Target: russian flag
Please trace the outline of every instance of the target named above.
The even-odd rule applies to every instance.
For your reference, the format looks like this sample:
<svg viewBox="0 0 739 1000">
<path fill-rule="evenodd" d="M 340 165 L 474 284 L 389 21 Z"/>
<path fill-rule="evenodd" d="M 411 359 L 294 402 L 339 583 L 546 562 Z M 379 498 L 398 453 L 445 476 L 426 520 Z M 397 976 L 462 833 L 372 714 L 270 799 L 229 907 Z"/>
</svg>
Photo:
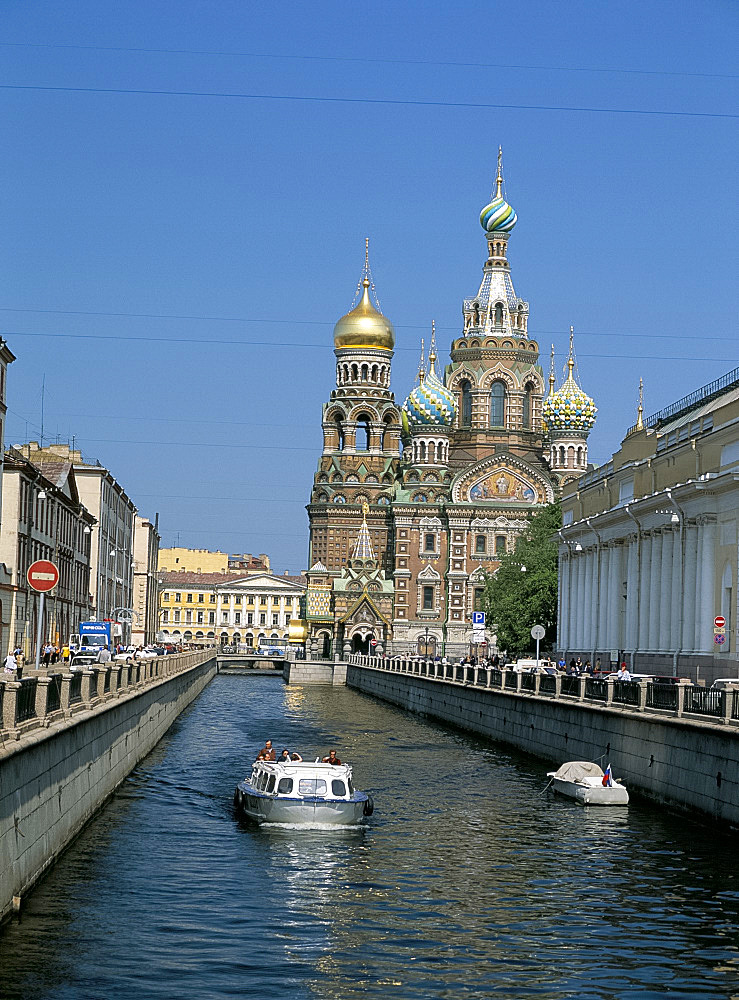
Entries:
<svg viewBox="0 0 739 1000">
<path fill-rule="evenodd" d="M 602 779 L 602 785 L 605 787 L 612 787 L 613 781 L 612 783 L 611 766 L 609 762 Z"/>
</svg>

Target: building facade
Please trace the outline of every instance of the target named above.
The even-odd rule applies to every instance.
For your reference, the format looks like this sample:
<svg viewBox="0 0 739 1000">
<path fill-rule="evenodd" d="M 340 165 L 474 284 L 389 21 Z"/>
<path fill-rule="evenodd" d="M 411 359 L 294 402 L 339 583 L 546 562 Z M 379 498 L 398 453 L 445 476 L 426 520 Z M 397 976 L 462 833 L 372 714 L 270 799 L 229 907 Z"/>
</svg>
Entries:
<svg viewBox="0 0 739 1000">
<path fill-rule="evenodd" d="M 230 577 L 217 573 L 159 572 L 159 633 L 164 641 L 180 643 L 244 645 L 257 648 L 270 642 L 286 642 L 289 637 L 290 620 L 300 618 L 300 606 L 306 587 L 303 577 L 277 576 L 269 574 L 252 574 L 242 577 Z"/>
<path fill-rule="evenodd" d="M 190 549 L 182 547 L 172 547 L 159 550 L 160 567 L 163 572 L 181 571 L 195 573 L 234 573 L 240 575 L 251 573 L 270 573 L 270 558 L 264 553 L 257 556 L 250 554 L 232 555 L 222 552 L 203 549 Z"/>
<path fill-rule="evenodd" d="M 78 631 L 79 623 L 90 617 L 91 540 L 95 524 L 94 519 L 81 502 L 72 462 L 35 451 L 33 461 L 20 451 L 11 448 L 6 451 L 2 484 L 3 520 L 0 536 L 0 559 L 12 572 L 9 629 L 2 634 L 3 650 L 20 646 L 27 658 L 32 658 L 37 630 L 39 601 L 36 593 L 29 587 L 26 576 L 30 564 L 39 559 L 48 559 L 58 565 L 60 577 L 58 585 L 45 601 L 42 639 L 61 644 Z"/>
<path fill-rule="evenodd" d="M 739 676 L 737 645 L 737 597 L 739 508 L 739 368 L 645 420 L 641 414 L 610 461 L 574 481 L 565 492 L 559 551 L 559 648 L 567 658 L 574 655 L 602 662 L 624 660 L 637 671 L 712 680 L 719 676 Z"/>
<path fill-rule="evenodd" d="M 12 645 L 11 614 L 13 598 L 13 575 L 12 564 L 0 563 L 0 649 L 5 651 L 10 641 Z M 0 533 L 2 529 L 2 480 L 5 445 L 4 438 L 7 408 L 6 398 L 8 366 L 15 360 L 15 356 L 9 349 L 5 340 L 0 337 Z"/>
<path fill-rule="evenodd" d="M 537 508 L 552 501 L 560 485 L 587 468 L 587 438 L 596 409 L 575 381 L 572 337 L 567 380 L 557 392 L 552 370 L 548 394 L 539 360 L 539 344 L 528 335 L 529 305 L 514 292 L 507 244 L 518 217 L 504 197 L 500 154 L 493 198 L 480 214 L 487 252 L 477 293 L 463 301 L 461 333 L 451 343 L 450 362 L 439 375 L 434 325 L 427 364 L 422 347 L 417 383 L 401 407 L 390 389 L 395 329 L 378 307 L 367 256 L 355 306 L 335 326 L 336 386 L 323 410 L 323 447 L 308 507 L 310 542 L 306 620 L 312 645 L 325 649 L 329 630 L 333 652 L 374 649 L 394 652 L 441 651 L 454 656 L 469 649 L 472 613 L 482 593 L 486 573 L 494 573 Z M 348 623 L 339 609 L 344 588 L 360 583 L 368 588 L 361 622 Z M 379 575 L 371 582 L 383 599 L 383 612 L 370 601 L 370 579 L 353 579 L 351 574 L 370 565 Z M 357 555 L 359 538 L 368 538 L 373 556 L 366 561 Z"/>
<path fill-rule="evenodd" d="M 134 525 L 133 596 L 133 619 L 131 629 L 131 642 L 135 645 L 145 645 L 155 642 L 158 618 L 158 563 L 160 536 L 158 529 L 158 514 L 153 522 L 136 515 Z"/>
</svg>

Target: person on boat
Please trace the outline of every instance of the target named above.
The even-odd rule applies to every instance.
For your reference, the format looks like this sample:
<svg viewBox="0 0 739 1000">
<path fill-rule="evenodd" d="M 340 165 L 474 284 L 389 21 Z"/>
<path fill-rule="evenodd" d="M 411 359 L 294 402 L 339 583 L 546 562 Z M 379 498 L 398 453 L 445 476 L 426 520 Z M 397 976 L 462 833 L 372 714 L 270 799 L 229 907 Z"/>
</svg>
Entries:
<svg viewBox="0 0 739 1000">
<path fill-rule="evenodd" d="M 283 763 L 288 762 L 301 762 L 304 758 L 296 752 L 291 753 L 288 749 L 284 749 L 282 753 L 278 759 L 278 761 Z"/>
<path fill-rule="evenodd" d="M 328 756 L 323 758 L 321 762 L 328 763 L 334 765 L 341 765 L 341 761 L 336 754 L 336 752 L 333 748 L 329 753 Z"/>
<path fill-rule="evenodd" d="M 276 753 L 272 746 L 272 740 L 267 740 L 264 747 L 260 752 L 257 759 L 262 759 L 268 761 L 276 761 Z"/>
</svg>

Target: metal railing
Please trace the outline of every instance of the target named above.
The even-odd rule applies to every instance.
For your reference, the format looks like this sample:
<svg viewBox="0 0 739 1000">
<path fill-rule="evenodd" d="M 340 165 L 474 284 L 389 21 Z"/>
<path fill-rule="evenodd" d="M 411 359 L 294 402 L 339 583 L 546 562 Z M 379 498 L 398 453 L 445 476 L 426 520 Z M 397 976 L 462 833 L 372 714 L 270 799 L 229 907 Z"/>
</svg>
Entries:
<svg viewBox="0 0 739 1000">
<path fill-rule="evenodd" d="M 692 686 L 686 686 L 684 700 L 684 709 L 685 713 L 715 716 L 720 716 L 722 712 L 722 691 Z"/>
<path fill-rule="evenodd" d="M 578 676 L 564 675 L 561 679 L 561 694 L 567 696 L 579 696 L 580 688 L 580 681 Z"/>
<path fill-rule="evenodd" d="M 646 701 L 647 707 L 673 711 L 677 710 L 678 704 L 678 689 L 676 685 L 664 684 L 656 684 L 649 682 L 647 685 L 647 697 Z"/>
<path fill-rule="evenodd" d="M 47 714 L 59 710 L 61 706 L 62 677 L 59 673 L 51 676 L 47 696 L 47 704 L 46 708 Z"/>
<path fill-rule="evenodd" d="M 585 694 L 586 698 L 591 698 L 600 701 L 607 701 L 608 695 L 608 682 L 602 679 L 586 677 Z"/>
<path fill-rule="evenodd" d="M 79 671 L 75 671 L 70 682 L 69 697 L 70 704 L 78 702 L 82 700 L 82 673 Z"/>
<path fill-rule="evenodd" d="M 548 674 L 544 674 L 540 676 L 539 691 L 540 694 L 556 694 L 556 677 Z"/>
<path fill-rule="evenodd" d="M 20 722 L 33 718 L 36 714 L 36 703 L 37 681 L 35 678 L 23 678 L 20 683 L 21 685 L 18 695 L 16 709 L 16 719 Z"/>
<path fill-rule="evenodd" d="M 657 427 L 666 423 L 706 402 L 739 382 L 739 368 L 736 368 L 723 376 L 704 386 L 651 415 L 643 420 L 643 427 Z M 627 434 L 636 429 L 634 424 Z"/>
<path fill-rule="evenodd" d="M 614 683 L 613 698 L 614 703 L 638 706 L 640 698 L 640 685 L 627 681 L 617 681 Z"/>
</svg>

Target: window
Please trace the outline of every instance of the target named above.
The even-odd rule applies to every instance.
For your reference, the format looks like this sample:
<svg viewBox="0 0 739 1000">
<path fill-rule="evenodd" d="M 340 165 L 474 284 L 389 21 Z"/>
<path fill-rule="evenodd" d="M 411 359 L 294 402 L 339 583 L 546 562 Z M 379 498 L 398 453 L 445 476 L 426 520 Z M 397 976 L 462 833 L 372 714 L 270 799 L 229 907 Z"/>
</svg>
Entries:
<svg viewBox="0 0 739 1000">
<path fill-rule="evenodd" d="M 482 534 L 477 534 L 475 541 L 475 552 L 478 554 L 486 554 L 486 536 Z"/>
<path fill-rule="evenodd" d="M 187 609 L 186 614 L 185 622 L 189 624 L 192 623 L 192 611 Z"/>
<path fill-rule="evenodd" d="M 222 616 L 222 624 L 228 624 L 228 613 L 223 611 Z"/>
<path fill-rule="evenodd" d="M 436 552 L 436 538 L 435 534 L 431 533 L 425 534 L 424 551 L 429 552 Z"/>
<path fill-rule="evenodd" d="M 262 613 L 261 613 L 259 617 L 260 619 L 259 624 L 262 625 L 266 625 L 266 614 Z"/>
<path fill-rule="evenodd" d="M 276 780 L 276 776 L 273 774 L 271 774 L 268 780 L 266 791 L 268 793 L 274 792 Z"/>
<path fill-rule="evenodd" d="M 472 421 L 472 405 L 471 384 L 468 380 L 464 380 L 461 384 L 461 400 L 460 404 L 461 422 L 462 426 L 470 426 Z"/>
<path fill-rule="evenodd" d="M 187 603 L 191 603 L 193 600 L 193 595 L 191 594 L 187 594 Z"/>
<path fill-rule="evenodd" d="M 250 612 L 251 613 L 247 613 L 247 617 L 246 622 L 249 626 L 253 624 L 254 614 Z"/>
<path fill-rule="evenodd" d="M 370 418 L 368 414 L 362 412 L 357 419 L 356 440 L 356 451 L 369 451 L 370 447 Z"/>
<path fill-rule="evenodd" d="M 496 555 L 501 555 L 505 553 L 507 548 L 506 543 L 506 536 L 502 535 L 497 535 L 495 542 L 495 549 Z"/>
<path fill-rule="evenodd" d="M 170 594 L 167 592 L 166 591 L 163 595 L 163 601 L 168 602 L 170 599 Z"/>
<path fill-rule="evenodd" d="M 214 594 L 210 594 L 209 601 L 210 599 L 210 603 L 216 603 L 216 595 Z"/>
<path fill-rule="evenodd" d="M 331 784 L 332 794 L 335 796 L 346 796 L 346 788 L 345 783 L 341 780 L 337 779 L 333 779 Z"/>
<path fill-rule="evenodd" d="M 235 597 L 235 604 L 237 605 L 241 605 L 242 601 L 240 594 Z"/>
<path fill-rule="evenodd" d="M 279 624 L 279 615 L 277 614 L 273 614 L 272 617 L 272 625 L 274 626 L 278 626 Z"/>
<path fill-rule="evenodd" d="M 181 603 L 181 593 L 175 593 L 175 602 L 177 603 Z"/>
<path fill-rule="evenodd" d="M 523 414 L 522 423 L 524 428 L 531 428 L 532 395 L 534 387 L 530 382 L 525 387 L 523 401 Z"/>
<path fill-rule="evenodd" d="M 505 387 L 502 382 L 497 381 L 492 384 L 491 390 L 490 411 L 490 425 L 494 427 L 500 427 L 504 426 L 505 397 Z"/>
<path fill-rule="evenodd" d="M 325 796 L 327 788 L 325 780 L 320 779 L 303 778 L 299 780 L 299 794 L 306 796 Z"/>
<path fill-rule="evenodd" d="M 474 590 L 474 610 L 478 611 L 482 610 L 482 601 L 484 593 L 484 588 L 476 587 Z"/>
<path fill-rule="evenodd" d="M 211 611 L 208 614 L 208 624 L 214 625 L 215 623 L 215 612 Z"/>
<path fill-rule="evenodd" d="M 265 596 L 261 596 L 260 599 L 260 604 L 262 605 L 266 605 L 267 603 L 267 597 Z"/>
<path fill-rule="evenodd" d="M 174 621 L 175 623 L 179 623 L 181 619 L 181 613 L 179 609 L 178 609 L 174 611 Z"/>
<path fill-rule="evenodd" d="M 343 428 L 341 415 L 337 413 L 334 418 L 336 424 L 336 428 L 338 441 L 338 449 L 343 451 L 344 445 L 344 432 Z"/>
<path fill-rule="evenodd" d="M 278 784 L 277 789 L 278 794 L 290 794 L 293 789 L 293 779 L 284 777 L 280 779 Z"/>
<path fill-rule="evenodd" d="M 162 613 L 162 617 L 161 619 L 163 623 L 167 623 L 169 619 L 169 612 L 165 609 Z"/>
<path fill-rule="evenodd" d="M 241 622 L 241 613 L 239 612 L 235 612 L 235 624 L 240 626 Z"/>
<path fill-rule="evenodd" d="M 434 586 L 423 586 L 422 591 L 422 602 L 423 610 L 433 610 L 434 606 Z"/>
<path fill-rule="evenodd" d="M 200 593 L 202 594 L 198 594 L 198 603 L 204 603 L 204 594 Z"/>
</svg>

